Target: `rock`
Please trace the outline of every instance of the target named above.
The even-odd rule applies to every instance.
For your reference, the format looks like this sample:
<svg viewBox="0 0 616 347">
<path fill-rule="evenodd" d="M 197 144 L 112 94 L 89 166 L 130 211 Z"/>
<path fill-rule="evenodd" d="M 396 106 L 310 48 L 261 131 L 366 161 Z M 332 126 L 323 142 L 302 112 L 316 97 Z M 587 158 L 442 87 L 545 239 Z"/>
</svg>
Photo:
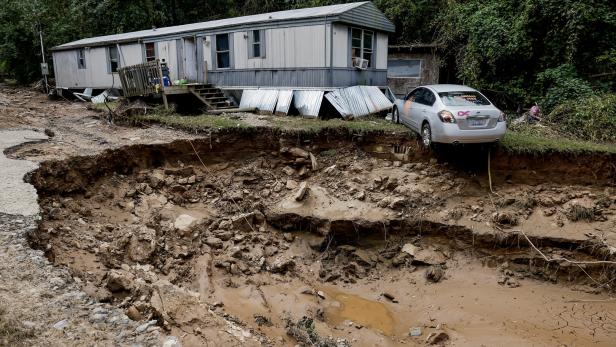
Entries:
<svg viewBox="0 0 616 347">
<path fill-rule="evenodd" d="M 136 262 L 143 262 L 149 259 L 154 252 L 156 247 L 156 231 L 145 226 L 137 226 L 133 230 L 127 252 L 129 259 Z"/>
<path fill-rule="evenodd" d="M 285 241 L 289 242 L 293 242 L 295 238 L 295 237 L 292 233 L 286 232 L 287 233 L 283 233 L 283 237 Z"/>
<path fill-rule="evenodd" d="M 311 162 L 311 167 L 313 171 L 319 170 L 318 169 L 318 163 L 316 157 L 311 153 L 309 153 L 310 158 Z"/>
<path fill-rule="evenodd" d="M 182 347 L 181 343 L 180 342 L 177 337 L 173 336 L 168 336 L 162 346 L 163 347 Z"/>
<path fill-rule="evenodd" d="M 276 182 L 276 183 L 272 189 L 274 192 L 279 193 L 284 187 L 284 185 L 280 182 Z"/>
<path fill-rule="evenodd" d="M 69 325 L 69 321 L 66 319 L 64 319 L 54 324 L 53 327 L 54 328 L 58 330 L 62 330 Z"/>
<path fill-rule="evenodd" d="M 322 300 L 326 299 L 325 293 L 322 291 L 317 291 L 316 294 L 319 298 L 324 299 Z"/>
<path fill-rule="evenodd" d="M 352 253 L 358 261 L 356 262 L 360 265 L 368 267 L 372 267 L 376 264 L 378 260 L 377 256 L 373 253 L 369 251 L 362 249 L 357 249 Z"/>
<path fill-rule="evenodd" d="M 111 292 L 130 291 L 134 286 L 134 276 L 130 273 L 124 270 L 117 270 L 113 269 L 107 273 L 106 282 L 106 286 Z"/>
<path fill-rule="evenodd" d="M 51 138 L 55 136 L 55 132 L 52 130 L 48 128 L 45 128 L 44 130 L 44 134 Z"/>
<path fill-rule="evenodd" d="M 288 153 L 293 156 L 307 159 L 310 157 L 310 153 L 307 151 L 297 147 L 293 147 L 288 149 Z"/>
<path fill-rule="evenodd" d="M 398 180 L 395 178 L 390 178 L 385 185 L 385 189 L 392 191 L 398 186 Z"/>
<path fill-rule="evenodd" d="M 270 271 L 274 273 L 285 273 L 290 270 L 294 269 L 296 264 L 295 263 L 293 259 L 288 258 L 281 256 L 280 256 L 274 260 L 270 267 Z"/>
<path fill-rule="evenodd" d="M 333 165 L 328 167 L 323 170 L 323 173 L 330 175 L 334 174 L 336 171 L 336 165 Z"/>
<path fill-rule="evenodd" d="M 435 265 L 437 266 L 430 266 L 427 270 L 426 268 L 425 277 L 428 281 L 435 283 L 439 282 L 444 276 L 444 270 L 441 266 Z"/>
<path fill-rule="evenodd" d="M 298 189 L 295 194 L 294 197 L 295 201 L 301 201 L 306 197 L 308 190 L 309 192 L 309 187 L 308 187 L 306 182 L 301 182 Z"/>
<path fill-rule="evenodd" d="M 366 196 L 365 191 L 359 191 L 356 195 L 355 197 L 356 199 L 361 201 L 365 200 Z"/>
<path fill-rule="evenodd" d="M 294 180 L 287 180 L 286 184 L 286 188 L 290 190 L 295 189 L 298 187 L 298 183 Z"/>
<path fill-rule="evenodd" d="M 398 303 L 398 302 L 395 298 L 395 296 L 390 293 L 386 292 L 385 292 L 381 295 L 390 301 L 394 303 Z"/>
<path fill-rule="evenodd" d="M 502 226 L 508 227 L 517 225 L 518 223 L 517 219 L 513 214 L 504 212 L 494 212 L 492 215 L 492 221 Z"/>
<path fill-rule="evenodd" d="M 165 182 L 166 177 L 163 171 L 158 170 L 154 170 L 150 176 L 148 177 L 150 186 L 157 188 L 163 185 Z"/>
<path fill-rule="evenodd" d="M 151 320 L 137 327 L 135 330 L 136 333 L 142 333 L 146 331 L 149 327 L 154 325 L 158 322 L 155 320 Z"/>
<path fill-rule="evenodd" d="M 249 212 L 234 216 L 231 220 L 232 225 L 234 229 L 247 232 L 252 231 L 255 223 L 255 212 Z"/>
<path fill-rule="evenodd" d="M 409 332 L 409 335 L 413 337 L 416 337 L 421 336 L 422 332 L 421 327 L 412 327 Z"/>
<path fill-rule="evenodd" d="M 187 177 L 192 175 L 195 174 L 194 167 L 190 166 L 184 166 L 186 167 L 174 168 L 169 168 L 164 170 L 165 175 L 172 175 L 176 176 Z"/>
<path fill-rule="evenodd" d="M 90 316 L 90 322 L 93 323 L 100 323 L 105 322 L 108 316 L 106 313 L 96 313 Z"/>
<path fill-rule="evenodd" d="M 131 306 L 127 309 L 126 314 L 131 320 L 135 321 L 139 321 L 143 319 L 144 318 L 143 316 L 137 308 L 133 305 L 134 306 Z"/>
<path fill-rule="evenodd" d="M 223 241 L 220 239 L 216 237 L 210 236 L 205 240 L 205 243 L 209 246 L 215 249 L 219 249 L 223 247 Z"/>
<path fill-rule="evenodd" d="M 420 248 L 409 243 L 406 243 L 402 248 L 402 252 L 407 254 L 414 258 L 413 259 L 412 263 L 416 265 L 436 265 L 445 263 L 447 259 L 445 255 L 440 251 L 425 249 Z"/>
<path fill-rule="evenodd" d="M 449 335 L 445 332 L 444 331 L 440 331 L 438 332 L 431 332 L 428 336 L 426 340 L 427 344 L 433 345 L 441 343 L 449 339 Z"/>
<path fill-rule="evenodd" d="M 190 215 L 186 214 L 181 214 L 175 219 L 174 223 L 174 227 L 179 231 L 184 234 L 184 233 L 189 232 L 194 225 L 197 220 L 197 219 Z"/>
<path fill-rule="evenodd" d="M 296 172 L 296 170 L 289 166 L 285 166 L 283 169 L 283 171 L 287 176 L 291 176 L 295 174 Z"/>
</svg>

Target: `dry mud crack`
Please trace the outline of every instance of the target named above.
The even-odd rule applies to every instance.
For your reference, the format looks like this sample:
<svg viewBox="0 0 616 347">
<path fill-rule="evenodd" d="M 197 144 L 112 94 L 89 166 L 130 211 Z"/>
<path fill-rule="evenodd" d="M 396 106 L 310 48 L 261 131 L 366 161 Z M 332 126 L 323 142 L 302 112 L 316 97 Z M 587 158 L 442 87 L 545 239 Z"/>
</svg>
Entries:
<svg viewBox="0 0 616 347">
<path fill-rule="evenodd" d="M 451 345 L 610 345 L 616 337 L 616 302 L 612 301 L 614 270 L 613 261 L 616 242 L 616 195 L 611 158 L 599 158 L 587 166 L 574 158 L 554 156 L 542 158 L 495 156 L 492 169 L 498 194 L 489 194 L 484 170 L 446 155 L 437 160 L 430 159 L 406 139 L 335 134 L 310 136 L 286 136 L 265 131 L 237 131 L 206 139 L 182 140 L 164 144 L 127 146 L 94 155 L 45 162 L 28 178 L 38 191 L 43 220 L 29 234 L 30 245 L 40 251 L 93 301 L 127 315 L 137 326 L 153 321 L 151 328 L 176 337 L 184 345 L 264 345 L 382 346 L 438 344 Z M 549 262 L 530 246 L 526 237 L 548 257 L 572 259 L 586 263 Z"/>
</svg>

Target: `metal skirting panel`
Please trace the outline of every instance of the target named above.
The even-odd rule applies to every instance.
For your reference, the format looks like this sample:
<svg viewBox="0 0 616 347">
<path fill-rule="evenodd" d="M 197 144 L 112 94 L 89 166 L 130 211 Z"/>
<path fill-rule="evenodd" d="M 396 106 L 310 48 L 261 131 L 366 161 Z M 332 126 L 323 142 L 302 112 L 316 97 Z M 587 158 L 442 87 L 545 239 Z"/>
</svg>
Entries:
<svg viewBox="0 0 616 347">
<path fill-rule="evenodd" d="M 324 95 L 324 91 L 307 91 L 293 91 L 293 103 L 294 107 L 298 110 L 301 116 L 309 117 L 314 118 L 318 117 Z"/>
<path fill-rule="evenodd" d="M 291 103 L 293 96 L 293 91 L 291 90 L 281 90 L 279 91 L 278 102 L 275 111 L 276 115 L 287 115 L 289 111 Z"/>
<path fill-rule="evenodd" d="M 208 81 L 213 84 L 219 87 L 233 86 L 254 87 L 315 87 L 319 88 L 334 87 L 346 87 L 356 85 L 387 86 L 387 70 L 361 70 L 341 68 L 310 68 L 308 69 L 269 69 L 208 71 Z"/>
</svg>

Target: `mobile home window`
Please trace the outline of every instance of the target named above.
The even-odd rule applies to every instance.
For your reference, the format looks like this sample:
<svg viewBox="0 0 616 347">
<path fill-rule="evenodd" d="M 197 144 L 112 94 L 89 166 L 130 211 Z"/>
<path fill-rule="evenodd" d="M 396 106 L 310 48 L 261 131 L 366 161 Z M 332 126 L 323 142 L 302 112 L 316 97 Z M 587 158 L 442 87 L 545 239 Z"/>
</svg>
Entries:
<svg viewBox="0 0 616 347">
<path fill-rule="evenodd" d="M 116 46 L 112 46 L 108 48 L 108 69 L 110 73 L 117 72 L 119 65 L 119 58 L 118 51 Z"/>
<path fill-rule="evenodd" d="M 265 58 L 265 45 L 264 43 L 265 39 L 264 30 L 253 30 L 249 32 L 248 39 L 249 45 L 248 50 L 249 54 L 249 58 Z"/>
<path fill-rule="evenodd" d="M 388 59 L 387 76 L 390 78 L 421 78 L 421 59 Z"/>
<path fill-rule="evenodd" d="M 216 56 L 217 68 L 230 68 L 230 51 L 229 38 L 229 34 L 217 34 L 216 37 Z"/>
<path fill-rule="evenodd" d="M 156 54 L 155 47 L 155 43 L 151 42 L 153 43 L 145 43 L 145 50 L 146 62 L 152 61 L 156 60 Z"/>
<path fill-rule="evenodd" d="M 373 67 L 373 45 L 374 33 L 375 32 L 356 28 L 351 28 L 351 59 L 356 58 L 362 58 L 368 60 L 368 67 Z"/>
<path fill-rule="evenodd" d="M 86 67 L 85 54 L 85 50 L 84 48 L 80 48 L 77 52 L 78 58 L 78 68 L 81 69 L 85 69 Z"/>
</svg>

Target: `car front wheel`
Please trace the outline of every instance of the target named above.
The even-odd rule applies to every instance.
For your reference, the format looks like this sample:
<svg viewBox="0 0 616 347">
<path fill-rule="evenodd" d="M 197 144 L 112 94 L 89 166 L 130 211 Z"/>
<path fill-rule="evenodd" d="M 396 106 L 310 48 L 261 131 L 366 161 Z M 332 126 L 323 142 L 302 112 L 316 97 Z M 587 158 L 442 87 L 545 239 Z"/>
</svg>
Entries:
<svg viewBox="0 0 616 347">
<path fill-rule="evenodd" d="M 424 148 L 429 149 L 432 145 L 432 140 L 431 129 L 429 123 L 425 123 L 422 125 L 421 136 L 422 140 L 422 144 Z"/>
</svg>

